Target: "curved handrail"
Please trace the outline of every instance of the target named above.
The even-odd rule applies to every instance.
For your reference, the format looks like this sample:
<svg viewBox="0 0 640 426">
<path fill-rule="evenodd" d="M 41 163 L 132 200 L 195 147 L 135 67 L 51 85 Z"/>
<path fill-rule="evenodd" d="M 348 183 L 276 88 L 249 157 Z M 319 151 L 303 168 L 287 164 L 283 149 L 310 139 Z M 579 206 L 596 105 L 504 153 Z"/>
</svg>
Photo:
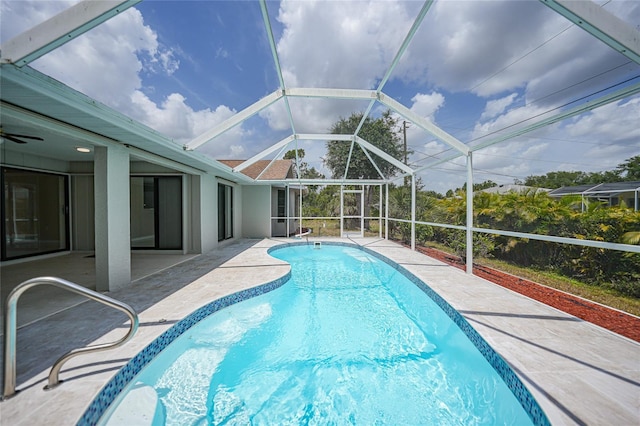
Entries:
<svg viewBox="0 0 640 426">
<path fill-rule="evenodd" d="M 17 303 L 19 298 L 24 292 L 33 287 L 44 284 L 51 285 L 74 292 L 123 312 L 130 318 L 130 328 L 124 337 L 114 342 L 94 345 L 69 351 L 58 359 L 53 365 L 49 375 L 48 384 L 44 389 L 52 389 L 60 383 L 58 375 L 63 364 L 70 359 L 78 355 L 110 349 L 120 346 L 129 340 L 137 330 L 139 323 L 137 313 L 128 305 L 104 295 L 69 281 L 55 277 L 39 277 L 25 281 L 14 288 L 10 293 L 5 303 L 4 318 L 4 387 L 2 399 L 7 399 L 16 394 L 16 341 L 17 319 Z"/>
</svg>

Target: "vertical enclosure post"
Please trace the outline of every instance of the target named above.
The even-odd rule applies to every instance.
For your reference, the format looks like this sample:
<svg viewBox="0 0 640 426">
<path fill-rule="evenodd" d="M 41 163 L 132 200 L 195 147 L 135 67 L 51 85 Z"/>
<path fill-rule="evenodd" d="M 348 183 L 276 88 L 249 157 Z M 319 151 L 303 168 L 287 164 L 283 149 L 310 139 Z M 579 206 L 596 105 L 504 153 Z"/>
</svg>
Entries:
<svg viewBox="0 0 640 426">
<path fill-rule="evenodd" d="M 289 184 L 285 184 L 286 195 L 285 199 L 286 201 L 285 205 L 286 217 L 286 222 L 285 237 L 288 238 L 290 233 L 290 189 Z"/>
<path fill-rule="evenodd" d="M 340 187 L 340 237 L 344 237 L 344 223 L 343 225 L 344 219 L 344 208 L 343 210 L 344 198 L 343 192 L 344 188 L 342 184 Z"/>
<path fill-rule="evenodd" d="M 389 227 L 389 185 L 388 182 L 385 186 L 385 240 L 388 240 L 389 236 L 389 231 L 388 233 Z"/>
<path fill-rule="evenodd" d="M 415 251 L 416 245 L 416 222 L 415 224 L 416 218 L 416 178 L 415 173 L 411 175 L 412 181 L 411 179 L 412 184 L 411 189 L 411 249 Z"/>
<path fill-rule="evenodd" d="M 473 234 L 472 230 L 473 222 L 473 179 L 472 156 L 472 152 L 470 151 L 467 156 L 467 174 L 466 207 L 466 271 L 469 275 L 473 273 Z"/>
<path fill-rule="evenodd" d="M 383 203 L 382 196 L 382 186 L 380 183 L 379 188 L 379 215 L 378 219 L 379 226 L 378 224 L 379 230 L 379 238 L 382 238 L 382 205 L 383 207 L 382 201 Z"/>
<path fill-rule="evenodd" d="M 365 225 L 365 214 L 366 210 L 365 205 L 365 195 L 364 197 L 365 189 L 365 185 L 361 185 L 361 192 L 360 213 L 361 237 L 364 237 Z"/>
</svg>

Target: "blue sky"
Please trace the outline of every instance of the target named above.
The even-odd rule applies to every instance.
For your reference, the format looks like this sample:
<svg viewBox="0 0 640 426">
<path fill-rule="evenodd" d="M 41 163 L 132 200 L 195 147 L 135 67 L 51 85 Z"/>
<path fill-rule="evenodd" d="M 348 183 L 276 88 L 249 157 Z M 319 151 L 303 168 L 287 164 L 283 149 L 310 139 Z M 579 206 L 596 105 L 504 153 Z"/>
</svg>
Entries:
<svg viewBox="0 0 640 426">
<path fill-rule="evenodd" d="M 538 115 L 632 78 L 629 84 L 640 81 L 640 68 L 537 1 L 435 1 L 383 91 L 466 143 Z M 34 62 L 33 67 L 184 144 L 278 88 L 278 83 L 258 1 L 144 1 L 133 8 Z M 422 5 L 419 1 L 268 1 L 268 10 L 287 87 L 376 88 Z M 631 156 L 640 154 L 640 97 L 636 96 L 476 153 L 476 182 L 490 179 L 501 184 L 554 170 L 578 170 L 593 171 L 610 169 Z M 248 158 L 292 133 L 283 104 L 278 103 L 197 150 L 218 159 Z M 325 133 L 337 119 L 365 109 L 367 102 L 291 99 L 291 104 L 297 132 Z M 0 35 L 3 42 L 76 2 L 63 1 L 2 1 Z M 450 153 L 447 146 L 413 125 L 406 136 L 415 153 L 410 162 L 421 166 Z M 464 183 L 460 159 L 420 174 L 426 187 L 442 192 Z M 597 3 L 638 30 L 640 19 L 640 1 L 615 0 Z M 301 141 L 309 163 L 321 170 L 324 144 Z M 382 112 L 378 104 L 373 114 Z"/>
</svg>

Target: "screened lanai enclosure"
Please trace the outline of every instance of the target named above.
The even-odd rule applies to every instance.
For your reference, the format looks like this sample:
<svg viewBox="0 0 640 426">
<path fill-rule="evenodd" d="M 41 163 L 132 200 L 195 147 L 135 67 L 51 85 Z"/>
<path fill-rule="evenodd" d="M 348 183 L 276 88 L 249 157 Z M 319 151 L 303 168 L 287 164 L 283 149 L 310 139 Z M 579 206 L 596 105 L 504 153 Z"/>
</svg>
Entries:
<svg viewBox="0 0 640 426">
<path fill-rule="evenodd" d="M 558 98 L 553 105 L 501 128 L 493 129 L 470 140 L 462 140 L 435 124 L 432 117 L 421 115 L 413 108 L 404 105 L 385 91 L 390 78 L 401 71 L 403 58 L 411 54 L 410 47 L 415 40 L 425 36 L 429 25 L 424 23 L 434 2 L 427 1 L 422 4 L 383 75 L 377 81 L 374 88 L 355 88 L 291 87 L 285 79 L 266 1 L 259 3 L 279 85 L 277 90 L 244 109 L 234 116 L 185 144 L 185 149 L 198 149 L 246 120 L 268 109 L 279 108 L 289 126 L 290 134 L 239 165 L 233 170 L 241 171 L 256 161 L 270 156 L 275 160 L 288 150 L 294 150 L 296 164 L 299 171 L 304 160 L 297 153 L 323 142 L 341 142 L 349 146 L 343 174 L 327 179 L 305 179 L 301 172 L 293 181 L 297 185 L 339 185 L 339 216 L 303 217 L 304 195 L 300 197 L 299 220 L 301 234 L 310 232 L 304 226 L 305 221 L 322 222 L 321 232 L 328 219 L 339 222 L 340 236 L 364 236 L 365 229 L 372 230 L 365 222 L 376 221 L 379 235 L 388 238 L 389 222 L 407 223 L 410 227 L 411 248 L 415 250 L 417 226 L 432 226 L 464 230 L 466 234 L 466 254 L 467 272 L 472 271 L 474 233 L 485 233 L 626 251 L 640 252 L 640 247 L 610 241 L 597 241 L 474 227 L 473 190 L 465 190 L 466 224 L 460 225 L 420 221 L 416 219 L 417 179 L 429 180 L 431 172 L 447 165 L 448 171 L 462 175 L 467 189 L 474 187 L 474 158 L 502 154 L 501 147 L 514 141 L 533 140 L 545 129 L 567 121 L 583 119 L 593 110 L 614 104 L 637 103 L 639 90 L 640 39 L 638 30 L 605 9 L 604 5 L 588 2 L 546 1 L 540 2 L 566 19 L 568 27 L 539 45 L 524 53 L 514 62 L 477 84 L 482 85 L 526 57 L 563 32 L 574 27 L 592 38 L 591 42 L 609 48 L 619 65 L 603 72 L 614 79 L 595 83 L 596 75 L 565 87 L 552 89 L 546 96 Z M 302 133 L 298 115 L 304 103 L 318 103 L 343 100 L 360 106 L 356 111 L 364 111 L 353 133 Z M 383 110 L 391 111 L 403 125 L 405 150 L 404 162 L 362 137 L 361 131 L 367 119 Z M 434 140 L 424 145 L 435 149 L 433 154 L 419 152 L 423 157 L 407 163 L 407 123 Z M 389 185 L 406 185 L 411 188 L 407 207 L 410 217 L 389 217 Z M 350 177 L 349 171 L 354 153 L 362 151 L 378 175 Z M 377 192 L 378 206 L 367 205 L 371 199 L 370 194 Z M 587 83 L 590 87 L 574 91 L 568 89 Z M 634 135 L 632 145 L 639 148 L 639 135 Z M 617 67 L 627 68 L 623 73 L 614 72 Z M 560 94 L 564 91 L 571 93 L 568 97 Z"/>
<path fill-rule="evenodd" d="M 488 180 L 500 184 L 553 170 L 583 168 L 600 171 L 611 169 L 640 152 L 638 121 L 640 114 L 640 6 L 631 1 L 593 1 L 383 2 L 261 2 L 240 2 L 80 2 L 32 28 L 11 27 L 14 38 L 3 37 L 2 55 L 4 79 L 17 79 L 31 67 L 50 74 L 79 91 L 131 117 L 136 126 L 149 126 L 164 148 L 145 147 L 142 154 L 170 158 L 176 146 L 187 155 L 224 172 L 224 184 L 288 189 L 264 207 L 274 228 L 285 221 L 292 237 L 334 235 L 352 238 L 367 236 L 390 237 L 389 232 L 402 227 L 412 248 L 421 229 L 454 229 L 465 236 L 467 272 L 472 272 L 474 238 L 493 235 L 639 253 L 640 247 L 617 240 L 597 240 L 476 225 L 479 212 L 474 210 L 474 185 Z M 161 15 L 189 16 L 191 38 L 180 38 L 177 31 L 158 28 L 155 46 L 136 46 L 133 51 L 147 56 L 136 63 L 150 75 L 161 63 L 172 86 L 156 94 L 148 86 L 160 87 L 160 76 L 133 87 L 121 98 L 98 89 L 51 59 L 58 50 L 61 57 L 116 31 L 128 19 L 137 26 L 144 15 L 146 31 L 159 24 Z M 419 200 L 424 192 L 443 194 L 449 191 L 462 221 L 444 222 L 423 213 L 430 207 Z M 242 172 L 259 161 L 275 162 L 286 157 L 293 161 L 295 175 L 281 179 L 249 178 Z M 3 131 L 28 134 L 39 129 L 18 115 L 28 113 L 3 99 Z M 212 78 L 200 86 L 180 69 L 200 61 Z M 224 32 L 261 48 L 256 54 L 232 49 L 225 44 Z M 4 139 L 3 149 L 15 152 L 27 148 Z M 391 136 L 370 130 L 369 126 L 382 121 Z M 314 199 L 326 208 L 315 212 L 306 207 Z M 170 50 L 171 36 L 184 54 L 178 62 L 179 49 Z M 107 75 L 97 75 L 94 80 L 109 85 Z M 220 160 L 235 160 L 234 167 L 222 166 Z M 254 32 L 238 34 L 233 28 L 250 28 Z M 329 150 L 336 144 L 344 147 L 337 155 Z M 323 201 L 317 201 L 321 191 L 332 196 Z M 90 59 L 79 67 L 91 72 Z M 352 127 L 338 125 L 351 119 Z M 214 55 L 218 63 L 205 62 Z M 229 200 L 228 217 L 234 214 Z M 203 40 L 221 40 L 208 45 Z"/>
</svg>

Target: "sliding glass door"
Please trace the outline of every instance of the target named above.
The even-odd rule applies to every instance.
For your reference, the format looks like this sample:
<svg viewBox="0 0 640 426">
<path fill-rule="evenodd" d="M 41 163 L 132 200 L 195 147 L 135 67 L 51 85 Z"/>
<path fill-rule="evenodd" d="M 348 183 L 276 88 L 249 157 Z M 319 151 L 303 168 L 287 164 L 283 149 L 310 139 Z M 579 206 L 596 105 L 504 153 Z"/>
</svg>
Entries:
<svg viewBox="0 0 640 426">
<path fill-rule="evenodd" d="M 68 176 L 2 167 L 2 186 L 4 195 L 2 199 L 1 211 L 2 221 L 2 260 L 7 260 L 60 251 L 69 250 L 69 207 Z"/>
<path fill-rule="evenodd" d="M 131 177 L 130 197 L 131 201 L 131 248 L 136 249 L 178 250 L 182 249 L 182 178 L 178 176 L 163 176 L 139 177 Z"/>
<path fill-rule="evenodd" d="M 233 237 L 233 188 L 230 186 L 222 184 L 218 184 L 218 241 L 229 239 Z"/>
</svg>

